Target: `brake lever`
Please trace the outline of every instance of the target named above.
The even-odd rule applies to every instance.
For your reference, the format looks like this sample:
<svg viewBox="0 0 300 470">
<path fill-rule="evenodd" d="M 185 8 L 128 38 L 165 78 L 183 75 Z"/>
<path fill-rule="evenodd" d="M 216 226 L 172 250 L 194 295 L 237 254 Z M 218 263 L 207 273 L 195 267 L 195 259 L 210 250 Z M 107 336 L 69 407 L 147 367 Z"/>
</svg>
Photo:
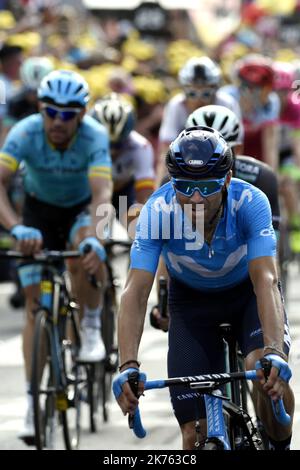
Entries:
<svg viewBox="0 0 300 470">
<path fill-rule="evenodd" d="M 132 372 L 128 377 L 128 382 L 134 395 L 138 398 L 138 390 L 139 376 L 139 372 Z M 129 414 L 128 417 L 128 424 L 130 429 L 133 429 L 134 427 L 134 414 Z"/>
<path fill-rule="evenodd" d="M 271 361 L 263 357 L 264 358 L 260 359 L 260 363 L 261 363 L 265 379 L 267 381 L 269 376 L 271 372 L 272 365 Z"/>
</svg>

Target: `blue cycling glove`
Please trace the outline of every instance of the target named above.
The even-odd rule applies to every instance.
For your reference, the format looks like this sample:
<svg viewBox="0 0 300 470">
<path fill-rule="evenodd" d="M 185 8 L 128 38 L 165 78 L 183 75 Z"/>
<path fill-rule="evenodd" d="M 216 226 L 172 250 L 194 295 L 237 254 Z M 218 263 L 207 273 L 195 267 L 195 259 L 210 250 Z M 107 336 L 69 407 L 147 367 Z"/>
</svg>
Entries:
<svg viewBox="0 0 300 470">
<path fill-rule="evenodd" d="M 272 366 L 278 369 L 278 376 L 287 383 L 288 383 L 292 375 L 292 373 L 287 362 L 281 357 L 279 355 L 273 354 L 267 354 L 264 358 L 270 361 Z M 255 366 L 256 370 L 261 369 L 262 369 L 262 365 L 260 361 L 257 361 Z"/>
<path fill-rule="evenodd" d="M 122 387 L 123 384 L 128 381 L 128 378 L 131 373 L 138 372 L 139 372 L 139 376 L 139 381 L 144 382 L 146 382 L 146 374 L 142 372 L 138 371 L 140 370 L 136 368 L 129 368 L 127 369 L 121 373 L 114 379 L 112 389 L 113 387 L 113 392 L 116 399 L 120 398 L 119 397 L 122 393 L 123 392 Z"/>
<path fill-rule="evenodd" d="M 105 249 L 101 243 L 100 243 L 96 237 L 91 236 L 86 238 L 79 244 L 79 249 L 80 253 L 84 254 L 87 252 L 85 251 L 87 247 L 89 248 L 96 253 L 98 257 L 101 261 L 105 261 L 106 259 L 106 253 Z"/>
<path fill-rule="evenodd" d="M 21 240 L 42 240 L 42 236 L 41 232 L 38 229 L 31 227 L 26 226 L 19 224 L 17 225 L 16 225 L 10 230 L 10 234 L 16 239 L 20 241 Z"/>
</svg>

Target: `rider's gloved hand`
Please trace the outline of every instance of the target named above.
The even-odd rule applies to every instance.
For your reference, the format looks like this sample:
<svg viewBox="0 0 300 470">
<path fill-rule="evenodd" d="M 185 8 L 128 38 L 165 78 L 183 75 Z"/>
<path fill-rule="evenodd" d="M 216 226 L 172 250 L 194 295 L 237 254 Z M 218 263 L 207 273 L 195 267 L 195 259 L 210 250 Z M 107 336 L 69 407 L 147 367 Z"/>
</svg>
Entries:
<svg viewBox="0 0 300 470">
<path fill-rule="evenodd" d="M 91 236 L 86 238 L 79 244 L 79 251 L 83 254 L 87 253 L 86 252 L 87 246 L 90 251 L 91 251 L 95 252 L 98 257 L 101 261 L 105 261 L 106 257 L 106 252 L 104 247 L 103 246 L 96 237 Z"/>
<path fill-rule="evenodd" d="M 292 375 L 292 373 L 286 360 L 280 356 L 276 354 L 266 354 L 261 360 L 257 361 L 255 366 L 257 371 L 258 378 L 259 378 L 265 392 L 275 401 L 283 397 L 284 392 L 286 385 L 289 381 Z M 266 370 L 265 363 L 264 365 L 265 360 L 269 361 L 271 367 L 270 372 L 266 379 L 264 372 Z"/>
<path fill-rule="evenodd" d="M 104 248 L 96 237 L 91 236 L 84 239 L 79 245 L 79 251 L 84 255 L 82 261 L 82 265 L 86 272 L 93 276 L 99 272 L 100 265 L 105 261 L 106 257 L 106 253 Z"/>
<path fill-rule="evenodd" d="M 39 229 L 32 227 L 27 226 L 20 224 L 16 224 L 10 231 L 10 233 L 18 242 L 17 248 L 25 254 L 29 255 L 37 252 L 41 249 L 42 243 L 42 235 Z"/>
<path fill-rule="evenodd" d="M 10 234 L 15 238 L 18 240 L 40 240 L 42 239 L 42 235 L 40 231 L 40 230 L 37 229 L 32 227 L 25 226 L 21 224 L 17 224 L 19 225 L 15 225 L 10 231 Z"/>
<path fill-rule="evenodd" d="M 138 399 L 133 392 L 128 382 L 129 376 L 130 374 L 138 372 L 139 373 L 138 396 L 142 395 L 144 390 L 144 384 L 146 380 L 146 376 L 144 372 L 139 372 L 139 369 L 135 368 L 128 368 L 118 375 L 116 377 L 113 382 L 113 392 L 116 399 L 119 405 L 122 410 L 124 415 L 128 413 L 134 413 L 134 412 L 138 405 Z"/>
</svg>

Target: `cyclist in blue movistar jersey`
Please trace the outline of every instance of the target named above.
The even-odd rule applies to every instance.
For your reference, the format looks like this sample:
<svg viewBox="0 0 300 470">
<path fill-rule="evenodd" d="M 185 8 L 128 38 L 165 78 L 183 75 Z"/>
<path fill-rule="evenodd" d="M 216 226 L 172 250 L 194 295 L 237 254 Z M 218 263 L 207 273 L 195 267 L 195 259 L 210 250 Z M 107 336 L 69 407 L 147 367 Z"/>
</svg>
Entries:
<svg viewBox="0 0 300 470">
<path fill-rule="evenodd" d="M 105 281 L 105 250 L 99 240 L 103 238 L 96 214 L 97 209 L 101 204 L 110 203 L 112 193 L 111 172 L 111 161 L 109 153 L 109 143 L 106 129 L 89 116 L 85 116 L 85 110 L 89 97 L 88 85 L 80 75 L 72 71 L 56 70 L 45 76 L 38 89 L 40 112 L 23 119 L 12 128 L 7 136 L 0 154 L 0 192 L 1 196 L 0 221 L 17 241 L 17 247 L 25 254 L 37 253 L 42 248 L 61 250 L 66 248 L 67 244 L 84 252 L 88 244 L 92 250 L 79 261 L 69 266 L 83 313 L 82 347 L 79 356 L 82 361 L 99 361 L 105 357 L 105 348 L 100 334 L 101 294 L 91 286 L 85 273 L 94 274 L 101 281 Z M 25 290 L 27 318 L 23 336 L 23 345 L 27 384 L 30 382 L 31 349 L 34 324 L 33 312 L 38 294 L 40 271 L 38 267 L 25 265 L 20 268 L 20 279 Z M 22 220 L 15 213 L 7 197 L 6 187 L 22 161 L 25 167 L 24 187 L 26 192 Z M 28 441 L 33 432 L 31 396 L 28 392 L 28 409 L 24 428 L 20 436 Z M 90 204 L 90 216 L 87 210 Z"/>
<path fill-rule="evenodd" d="M 257 408 L 272 445 L 275 449 L 289 448 L 292 428 L 280 425 L 274 420 L 270 401 L 283 396 L 288 413 L 293 414 L 293 394 L 288 384 L 289 367 L 287 362 L 290 340 L 283 304 L 278 285 L 278 277 L 276 267 L 276 240 L 272 224 L 270 206 L 266 196 L 251 184 L 232 177 L 232 152 L 220 133 L 210 128 L 201 126 L 186 129 L 170 145 L 166 158 L 166 163 L 171 180 L 152 195 L 141 212 L 131 255 L 131 267 L 121 302 L 119 318 L 120 375 L 115 379 L 123 392 L 116 398 L 124 414 L 132 413 L 138 403 L 127 382 L 129 372 L 139 370 L 138 353 L 148 298 L 151 290 L 160 254 L 164 256 L 170 279 L 168 304 L 170 315 L 168 365 L 168 376 L 194 375 L 223 370 L 223 344 L 217 326 L 225 321 L 231 323 L 244 357 L 247 369 L 259 368 L 260 383 L 253 383 L 257 390 Z M 198 393 L 186 395 L 183 388 L 179 387 L 170 392 L 173 408 L 181 429 L 184 449 L 192 449 L 195 442 L 195 408 L 199 403 Z M 273 365 L 269 379 L 265 381 L 259 361 L 264 356 L 271 360 Z M 202 403 L 197 411 L 204 440 L 206 431 L 205 411 Z M 143 383 L 139 382 L 139 395 L 143 390 Z"/>
<path fill-rule="evenodd" d="M 268 198 L 271 207 L 272 217 L 272 223 L 277 239 L 279 238 L 279 228 L 280 214 L 279 205 L 278 182 L 276 173 L 270 166 L 250 156 L 242 155 L 243 141 L 243 125 L 240 118 L 231 110 L 227 107 L 216 105 L 209 105 L 200 107 L 191 113 L 188 118 L 186 124 L 186 128 L 194 126 L 209 126 L 220 132 L 231 149 L 233 154 L 233 165 L 232 169 L 234 177 L 241 179 L 252 184 L 265 193 Z M 150 315 L 150 322 L 153 327 L 167 331 L 168 327 L 168 315 L 162 316 L 157 305 L 152 308 Z M 159 265 L 157 275 L 158 280 L 162 276 L 167 278 L 167 274 L 165 265 L 161 259 Z M 166 177 L 164 184 L 168 181 L 170 177 Z"/>
</svg>

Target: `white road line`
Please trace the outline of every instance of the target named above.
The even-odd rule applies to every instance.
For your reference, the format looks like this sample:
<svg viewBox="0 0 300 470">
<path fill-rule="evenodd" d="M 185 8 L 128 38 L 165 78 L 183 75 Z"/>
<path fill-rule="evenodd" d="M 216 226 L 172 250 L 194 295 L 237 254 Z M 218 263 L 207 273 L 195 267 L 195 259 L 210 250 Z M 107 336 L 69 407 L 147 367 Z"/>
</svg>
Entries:
<svg viewBox="0 0 300 470">
<path fill-rule="evenodd" d="M 6 282 L 8 283 L 0 283 L 0 295 L 9 295 L 15 292 L 15 287 L 14 283 L 10 283 Z"/>
<path fill-rule="evenodd" d="M 4 341 L 0 341 L 0 367 L 23 366 L 22 343 L 22 339 L 20 334 L 9 339 Z"/>
</svg>

